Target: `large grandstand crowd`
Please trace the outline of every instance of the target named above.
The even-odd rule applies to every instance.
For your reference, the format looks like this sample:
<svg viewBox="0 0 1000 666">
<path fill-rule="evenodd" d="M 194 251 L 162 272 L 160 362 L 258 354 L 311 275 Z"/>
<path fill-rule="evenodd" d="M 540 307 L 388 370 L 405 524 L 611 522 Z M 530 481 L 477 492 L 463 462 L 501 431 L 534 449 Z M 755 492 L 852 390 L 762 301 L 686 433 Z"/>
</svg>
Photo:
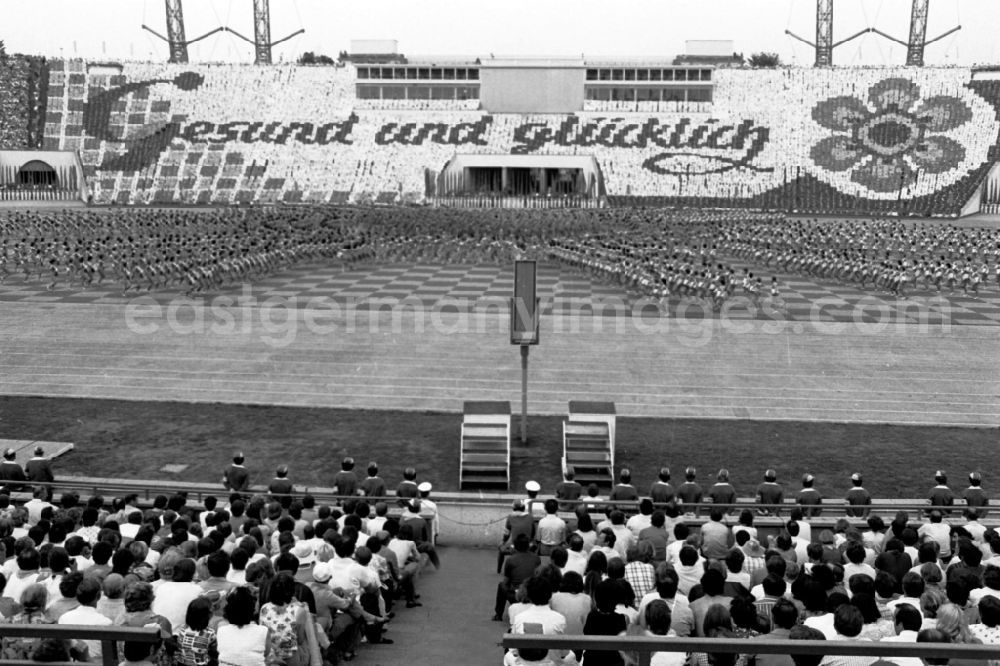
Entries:
<svg viewBox="0 0 1000 666">
<path fill-rule="evenodd" d="M 283 465 L 265 492 L 251 490 L 242 452 L 224 472 L 225 499 L 208 496 L 193 504 L 186 493 L 159 496 L 141 506 L 137 494 L 107 499 L 95 495 L 83 500 L 72 490 L 53 498 L 51 469 L 38 449 L 24 472 L 9 449 L 0 466 L 5 491 L 0 496 L 0 624 L 157 627 L 160 640 L 153 644 L 124 642 L 125 662 L 186 666 L 319 666 L 353 660 L 361 646 L 393 643 L 385 635 L 397 601 L 408 609 L 421 606 L 415 584 L 423 567 L 439 564 L 433 542 L 436 524 L 423 518 L 433 506 L 428 485 L 414 483 L 415 473 L 407 469 L 407 479 L 395 490 L 402 508 L 390 515 L 386 488 L 373 465 L 363 480 L 354 475 L 352 459 L 345 459 L 334 488 L 345 497 L 337 506 L 318 503 L 311 495 L 296 495 Z M 0 659 L 9 660 L 102 662 L 101 641 L 7 636 L 0 639 Z M 12 502 L 10 493 L 30 492 L 32 499 L 22 504 Z"/>
<path fill-rule="evenodd" d="M 976 81 L 968 68 L 716 70 L 711 103 L 588 101 L 583 111 L 569 114 L 494 113 L 476 108 L 479 100 L 369 100 L 356 97 L 356 68 L 250 67 L 231 65 L 187 66 L 125 62 L 115 74 L 76 60 L 57 60 L 40 77 L 19 69 L 0 73 L 0 85 L 15 89 L 10 113 L 0 113 L 0 146 L 18 148 L 40 139 L 38 118 L 44 120 L 45 148 L 78 151 L 96 203 L 414 203 L 427 199 L 427 170 L 437 175 L 455 154 L 592 155 L 601 170 L 606 200 L 616 206 L 636 203 L 790 210 L 822 213 L 957 215 L 972 197 L 988 169 L 999 126 L 993 106 L 1000 97 L 997 81 Z M 426 128 L 420 139 L 388 131 L 409 124 Z M 27 79 L 46 86 L 29 96 Z M 567 122 L 588 130 L 565 133 Z M 295 95 L 271 94 L 276 89 L 297 91 Z"/>
<path fill-rule="evenodd" d="M 627 469 L 607 496 L 595 497 L 574 480 L 572 472 L 547 497 L 533 481 L 527 484 L 528 498 L 514 501 L 501 546 L 494 620 L 505 622 L 513 634 L 724 638 L 746 641 L 739 653 L 654 652 L 653 665 L 749 664 L 897 664 L 901 666 L 922 663 L 919 659 L 756 654 L 754 639 L 1000 644 L 1000 534 L 982 523 L 989 504 L 978 473 L 972 473 L 961 510 L 943 472 L 936 473 L 926 513 L 897 512 L 889 524 L 869 511 L 871 500 L 858 473 L 846 501 L 847 517 L 816 525 L 824 501 L 810 474 L 804 475 L 792 509 L 775 530 L 774 518 L 789 506 L 774 470 L 768 470 L 756 493 L 757 506 L 738 506 L 727 470 L 720 470 L 715 484 L 703 490 L 689 468 L 682 483 L 672 486 L 667 468 L 645 493 L 636 488 Z M 638 663 L 636 654 L 604 650 L 524 650 L 508 652 L 504 664 L 601 664 L 619 666 Z M 769 526 L 758 528 L 754 520 L 767 515 Z M 694 516 L 707 502 L 707 521 Z"/>
</svg>

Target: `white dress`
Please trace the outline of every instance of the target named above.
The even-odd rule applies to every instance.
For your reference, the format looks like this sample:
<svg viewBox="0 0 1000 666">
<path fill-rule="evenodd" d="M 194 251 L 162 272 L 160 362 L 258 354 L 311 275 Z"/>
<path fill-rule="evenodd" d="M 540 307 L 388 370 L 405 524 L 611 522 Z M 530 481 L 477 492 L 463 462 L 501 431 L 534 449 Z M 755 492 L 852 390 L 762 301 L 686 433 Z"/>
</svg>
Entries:
<svg viewBox="0 0 1000 666">
<path fill-rule="evenodd" d="M 229 624 L 221 625 L 217 631 L 217 642 L 220 666 L 265 666 L 265 652 L 268 632 L 268 628 L 252 623 L 241 627 Z"/>
</svg>

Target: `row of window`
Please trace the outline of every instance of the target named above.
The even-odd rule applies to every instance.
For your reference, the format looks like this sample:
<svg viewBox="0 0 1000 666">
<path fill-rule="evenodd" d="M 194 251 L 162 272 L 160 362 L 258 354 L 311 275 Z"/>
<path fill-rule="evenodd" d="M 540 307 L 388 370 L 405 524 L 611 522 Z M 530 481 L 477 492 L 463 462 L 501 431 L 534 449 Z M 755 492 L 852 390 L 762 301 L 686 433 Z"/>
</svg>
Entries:
<svg viewBox="0 0 1000 666">
<path fill-rule="evenodd" d="M 610 101 L 648 101 L 655 102 L 666 101 L 689 102 L 712 102 L 712 89 L 708 87 L 638 87 L 586 86 L 585 93 L 587 100 Z"/>
<path fill-rule="evenodd" d="M 384 99 L 401 100 L 405 99 L 426 100 L 466 100 L 479 98 L 479 85 L 432 85 L 390 84 L 386 85 L 370 84 L 358 84 L 356 88 L 357 99 Z"/>
<path fill-rule="evenodd" d="M 712 81 L 712 69 L 704 69 L 672 68 L 667 69 L 659 68 L 600 68 L 600 69 L 587 69 L 586 78 L 587 82 L 596 81 Z"/>
<path fill-rule="evenodd" d="M 386 66 L 378 67 L 357 67 L 357 78 L 365 80 L 375 79 L 384 80 L 479 80 L 479 70 L 474 68 L 450 67 L 393 66 Z"/>
</svg>

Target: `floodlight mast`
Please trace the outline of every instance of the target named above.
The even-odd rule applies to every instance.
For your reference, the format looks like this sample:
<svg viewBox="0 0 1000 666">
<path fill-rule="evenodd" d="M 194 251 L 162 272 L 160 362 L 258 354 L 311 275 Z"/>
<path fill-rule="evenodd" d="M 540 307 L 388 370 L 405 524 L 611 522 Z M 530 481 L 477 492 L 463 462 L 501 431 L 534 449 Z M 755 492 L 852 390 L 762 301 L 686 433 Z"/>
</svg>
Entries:
<svg viewBox="0 0 1000 666">
<path fill-rule="evenodd" d="M 905 42 L 876 28 L 872 28 L 872 32 L 899 44 L 907 48 L 906 66 L 924 66 L 925 47 L 950 35 L 961 29 L 961 24 L 930 40 L 926 40 L 926 35 L 929 11 L 929 0 L 912 0 L 909 41 Z"/>
<path fill-rule="evenodd" d="M 181 0 L 164 0 L 166 15 L 167 37 L 146 25 L 142 23 L 141 28 L 147 31 L 169 44 L 169 63 L 189 63 L 187 46 L 204 39 L 211 35 L 226 30 L 220 26 L 192 40 L 186 40 L 182 6 Z"/>
<path fill-rule="evenodd" d="M 817 0 L 816 7 L 816 41 L 812 42 L 786 29 L 786 34 L 814 48 L 815 52 L 815 67 L 828 67 L 833 65 L 833 49 L 870 31 L 867 28 L 835 43 L 832 36 L 833 24 L 833 0 Z"/>
</svg>

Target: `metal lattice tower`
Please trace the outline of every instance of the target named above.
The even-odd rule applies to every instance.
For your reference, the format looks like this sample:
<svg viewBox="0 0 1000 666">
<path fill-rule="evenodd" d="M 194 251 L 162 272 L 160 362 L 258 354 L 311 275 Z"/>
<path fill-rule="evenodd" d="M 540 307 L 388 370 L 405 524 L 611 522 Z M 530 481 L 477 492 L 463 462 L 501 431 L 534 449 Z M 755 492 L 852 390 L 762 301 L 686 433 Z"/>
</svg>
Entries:
<svg viewBox="0 0 1000 666">
<path fill-rule="evenodd" d="M 816 9 L 816 30 L 815 51 L 816 55 L 815 66 L 831 66 L 833 49 L 833 0 L 817 0 Z"/>
<path fill-rule="evenodd" d="M 271 46 L 269 6 L 269 0 L 254 0 L 254 32 L 255 64 L 272 64 Z"/>
<path fill-rule="evenodd" d="M 912 4 L 909 40 L 908 44 L 906 66 L 924 66 L 924 49 L 926 42 L 926 37 L 929 0 L 913 0 Z"/>
<path fill-rule="evenodd" d="M 167 39 L 169 46 L 169 63 L 188 63 L 187 41 L 185 37 L 185 30 L 181 0 L 165 0 Z"/>
</svg>

